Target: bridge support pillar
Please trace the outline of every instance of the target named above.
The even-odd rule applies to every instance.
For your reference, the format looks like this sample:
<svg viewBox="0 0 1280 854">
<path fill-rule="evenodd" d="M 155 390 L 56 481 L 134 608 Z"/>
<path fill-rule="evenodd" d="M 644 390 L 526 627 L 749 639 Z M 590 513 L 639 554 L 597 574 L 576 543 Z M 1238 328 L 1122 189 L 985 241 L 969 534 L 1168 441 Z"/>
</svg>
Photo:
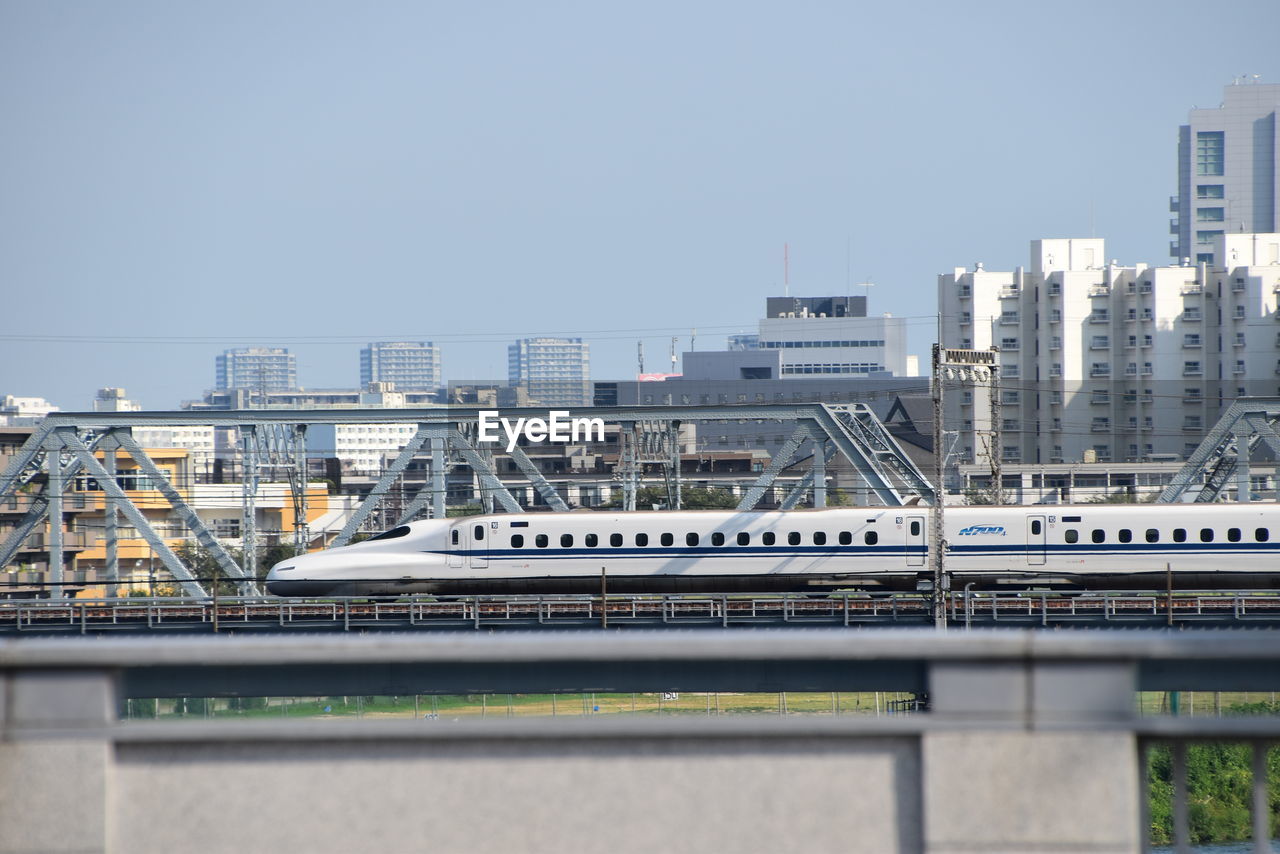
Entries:
<svg viewBox="0 0 1280 854">
<path fill-rule="evenodd" d="M 1130 664 L 1008 663 L 993 667 L 940 662 L 931 668 L 930 691 L 933 713 L 958 725 L 923 733 L 921 751 L 925 849 L 930 854 L 970 854 L 974 851 L 1119 854 L 1140 851 L 1140 826 L 1133 818 L 1140 813 L 1136 739 L 1131 730 L 1136 673 Z"/>
</svg>

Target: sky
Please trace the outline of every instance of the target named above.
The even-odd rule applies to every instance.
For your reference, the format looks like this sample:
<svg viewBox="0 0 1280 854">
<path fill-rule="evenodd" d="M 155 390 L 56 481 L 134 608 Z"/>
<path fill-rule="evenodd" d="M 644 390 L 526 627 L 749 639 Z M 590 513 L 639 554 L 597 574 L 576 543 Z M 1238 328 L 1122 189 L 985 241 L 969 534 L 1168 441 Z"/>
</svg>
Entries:
<svg viewBox="0 0 1280 854">
<path fill-rule="evenodd" d="M 868 293 L 871 312 L 908 317 L 910 351 L 925 357 L 935 336 L 936 275 L 980 261 L 990 270 L 1026 265 L 1033 238 L 1104 236 L 1108 255 L 1124 263 L 1169 264 L 1168 197 L 1176 192 L 1176 131 L 1191 108 L 1216 106 L 1234 77 L 1280 82 L 1276 0 L 1245 0 L 1208 9 L 1200 2 L 953 3 L 764 2 L 369 2 L 55 2 L 0 0 L 0 395 L 43 396 L 65 410 L 90 410 L 96 388 L 122 387 L 147 409 L 169 409 L 213 386 L 215 356 L 231 346 L 285 346 L 298 357 L 299 384 L 310 389 L 357 386 L 360 348 L 373 340 L 431 340 L 441 345 L 446 379 L 506 378 L 506 346 L 520 336 L 571 335 L 590 341 L 593 379 L 630 379 L 636 372 L 636 340 L 645 341 L 647 370 L 662 370 L 674 335 L 682 349 L 721 349 L 726 333 L 753 331 L 770 294 Z"/>
</svg>

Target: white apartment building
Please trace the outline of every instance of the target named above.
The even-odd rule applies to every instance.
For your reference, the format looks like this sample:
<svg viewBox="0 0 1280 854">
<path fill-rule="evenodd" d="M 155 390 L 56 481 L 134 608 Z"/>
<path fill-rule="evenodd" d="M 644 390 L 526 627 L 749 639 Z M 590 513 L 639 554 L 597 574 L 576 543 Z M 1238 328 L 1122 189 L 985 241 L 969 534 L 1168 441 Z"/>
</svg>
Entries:
<svg viewBox="0 0 1280 854">
<path fill-rule="evenodd" d="M 440 348 L 429 341 L 421 342 L 373 342 L 360 351 L 360 367 L 362 388 L 372 382 L 392 383 L 399 389 L 437 389 L 442 383 L 442 373 Z"/>
<path fill-rule="evenodd" d="M 1031 463 L 1181 460 L 1193 451 L 1224 408 L 1241 395 L 1280 395 L 1280 315 L 1276 307 L 1280 284 L 1280 234 L 1218 234 L 1213 251 L 1225 263 L 1156 267 L 1140 264 L 1128 267 L 1107 260 L 1102 238 L 1032 240 L 1030 268 L 1004 272 L 959 268 L 938 278 L 943 346 L 958 348 L 1000 348 L 1001 405 L 998 446 L 1002 461 Z M 946 390 L 945 428 L 959 431 L 958 462 L 987 462 L 994 438 L 990 402 L 985 388 L 953 386 Z"/>
<path fill-rule="evenodd" d="M 1222 264 L 1224 260 L 1214 252 L 1215 239 L 1224 234 L 1267 233 L 1280 230 L 1280 138 L 1277 134 L 1277 115 L 1280 111 L 1280 84 L 1260 84 L 1240 79 L 1225 88 L 1223 102 L 1218 108 L 1190 110 L 1189 123 L 1180 127 L 1178 150 L 1178 196 L 1170 199 L 1170 209 L 1179 215 L 1170 222 L 1170 232 L 1177 237 L 1169 246 L 1175 262 Z"/>
<path fill-rule="evenodd" d="M 4 395 L 0 400 L 0 426 L 33 425 L 50 413 L 59 411 L 59 408 L 43 398 L 37 397 L 22 397 L 10 395 Z"/>
<path fill-rule="evenodd" d="M 530 401 L 545 406 L 584 406 L 591 402 L 589 355 L 590 345 L 579 338 L 558 338 L 541 337 L 521 339 L 509 346 L 509 384 L 526 388 Z"/>
<path fill-rule="evenodd" d="M 204 425 L 138 426 L 132 427 L 132 435 L 136 442 L 144 448 L 182 449 L 189 452 L 190 472 L 208 475 L 212 469 L 217 449 L 214 426 Z M 135 412 L 143 410 L 141 405 L 127 398 L 125 388 L 103 388 L 98 391 L 93 403 L 93 412 Z"/>
</svg>

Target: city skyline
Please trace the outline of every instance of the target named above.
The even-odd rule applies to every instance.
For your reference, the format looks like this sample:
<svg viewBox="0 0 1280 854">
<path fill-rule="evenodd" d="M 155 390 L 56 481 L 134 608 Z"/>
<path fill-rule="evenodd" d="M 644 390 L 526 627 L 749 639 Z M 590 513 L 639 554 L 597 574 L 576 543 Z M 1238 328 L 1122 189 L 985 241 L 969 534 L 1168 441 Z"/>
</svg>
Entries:
<svg viewBox="0 0 1280 854">
<path fill-rule="evenodd" d="M 1131 55 L 1186 38 L 1191 4 L 1119 7 L 1085 2 L 1067 19 L 1048 10 L 985 8 L 855 9 L 813 2 L 778 13 L 762 5 L 655 6 L 640 14 L 556 6 L 433 13 L 411 7 L 357 12 L 288 2 L 267 9 L 225 8 L 214 14 L 128 2 L 110 8 L 10 5 L 0 10 L 0 95 L 12 130 L 0 143 L 0 275 L 10 299 L 0 327 L 0 393 L 45 397 L 65 409 L 87 408 L 98 387 L 124 387 L 149 409 L 169 407 L 199 391 L 212 354 L 246 346 L 287 347 L 299 355 L 299 382 L 313 386 L 349 386 L 351 352 L 371 340 L 433 341 L 443 349 L 449 376 L 502 377 L 504 346 L 526 336 L 579 337 L 592 346 L 594 378 L 622 378 L 634 373 L 636 339 L 660 355 L 675 335 L 685 350 L 696 327 L 699 349 L 720 348 L 725 335 L 752 330 L 767 295 L 872 294 L 873 311 L 903 318 L 912 354 L 923 355 L 934 336 L 933 291 L 937 274 L 979 260 L 1000 269 L 1020 263 L 1028 239 L 1102 236 L 1122 264 L 1167 259 L 1169 196 L 1177 194 L 1177 133 L 1194 107 L 1214 107 L 1233 78 L 1280 80 L 1269 39 L 1275 6 L 1252 1 L 1215 12 L 1215 24 L 1237 33 L 1231 52 L 1207 53 L 1193 63 L 1081 63 L 1067 60 L 1102 39 Z M 1007 49 L 1030 45 L 1059 61 L 1010 64 Z"/>
</svg>

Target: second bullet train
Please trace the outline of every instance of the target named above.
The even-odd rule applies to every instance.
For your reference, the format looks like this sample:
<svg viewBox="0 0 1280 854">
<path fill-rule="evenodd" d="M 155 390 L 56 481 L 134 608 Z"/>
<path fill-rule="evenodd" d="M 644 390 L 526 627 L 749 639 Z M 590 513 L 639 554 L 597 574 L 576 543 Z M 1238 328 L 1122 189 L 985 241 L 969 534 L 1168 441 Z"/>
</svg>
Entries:
<svg viewBox="0 0 1280 854">
<path fill-rule="evenodd" d="M 910 588 L 929 575 L 930 507 L 916 506 L 761 512 L 750 511 L 593 512 L 506 514 L 411 522 L 355 544 L 290 558 L 273 567 L 266 578 L 267 591 L 280 596 L 600 593 L 603 572 L 609 593 L 751 592 Z M 981 506 L 947 507 L 944 513 L 945 566 L 957 585 L 980 584 L 1070 585 L 1085 588 L 1164 587 L 1168 571 L 1181 588 L 1262 588 L 1280 585 L 1280 504 L 1172 505 Z"/>
</svg>

